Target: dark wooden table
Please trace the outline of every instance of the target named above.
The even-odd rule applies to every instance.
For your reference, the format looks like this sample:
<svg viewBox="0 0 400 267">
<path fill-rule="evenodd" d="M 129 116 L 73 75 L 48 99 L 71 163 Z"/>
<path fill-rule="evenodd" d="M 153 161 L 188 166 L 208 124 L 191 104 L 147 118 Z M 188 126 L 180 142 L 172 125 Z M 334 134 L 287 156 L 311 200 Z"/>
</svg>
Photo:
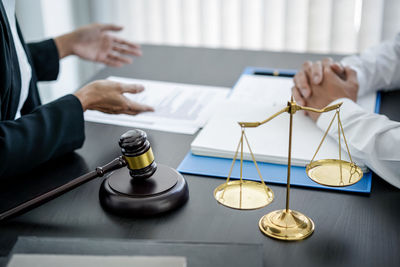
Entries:
<svg viewBox="0 0 400 267">
<path fill-rule="evenodd" d="M 184 207 L 174 212 L 156 218 L 138 219 L 120 218 L 104 212 L 98 201 L 98 192 L 102 178 L 90 182 L 26 214 L 0 225 L 0 259 L 3 263 L 18 236 L 75 237 L 198 241 L 203 242 L 262 243 L 264 247 L 264 266 L 400 266 L 400 191 L 374 175 L 371 195 L 362 195 L 298 188 L 293 188 L 291 192 L 291 208 L 302 212 L 312 218 L 316 225 L 315 233 L 309 238 L 300 242 L 281 242 L 264 236 L 258 228 L 258 221 L 265 213 L 285 207 L 285 186 L 271 185 L 276 197 L 273 203 L 265 208 L 253 211 L 240 211 L 229 209 L 217 204 L 212 195 L 213 189 L 224 181 L 220 179 L 185 175 L 190 188 L 190 200 Z M 135 60 L 133 65 L 117 69 L 105 68 L 93 78 L 104 78 L 110 75 L 231 87 L 238 78 L 245 66 L 253 66 L 298 69 L 306 58 L 312 60 L 320 59 L 323 55 L 189 48 L 144 45 L 144 57 Z M 117 138 L 129 128 L 86 122 L 86 140 L 83 147 L 75 152 L 49 162 L 23 177 L 2 178 L 2 185 L 0 189 L 0 211 L 16 204 L 64 183 L 101 165 L 120 155 Z M 177 167 L 188 151 L 195 136 L 148 130 L 148 134 L 157 162 Z M 400 92 L 383 94 L 382 112 L 394 119 L 400 120 L 399 104 Z"/>
</svg>

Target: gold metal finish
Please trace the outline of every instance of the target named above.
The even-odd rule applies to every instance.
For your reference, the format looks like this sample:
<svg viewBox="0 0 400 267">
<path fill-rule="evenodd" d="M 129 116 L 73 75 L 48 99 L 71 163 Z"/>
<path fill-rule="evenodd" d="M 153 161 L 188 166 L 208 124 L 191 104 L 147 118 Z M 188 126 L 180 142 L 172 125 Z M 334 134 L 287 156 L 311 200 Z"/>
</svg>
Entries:
<svg viewBox="0 0 400 267">
<path fill-rule="evenodd" d="M 314 230 L 314 224 L 312 220 L 303 214 L 299 212 L 292 210 L 288 210 L 284 209 L 282 210 L 277 210 L 269 213 L 261 218 L 259 222 L 259 227 L 262 232 L 266 235 L 270 237 L 282 240 L 291 241 L 301 240 L 306 238 L 312 234 Z"/>
<path fill-rule="evenodd" d="M 221 204 L 227 207 L 235 209 L 244 210 L 258 209 L 266 206 L 272 202 L 274 197 L 273 191 L 268 187 L 264 184 L 258 182 L 248 181 L 242 181 L 238 180 L 236 181 L 232 181 L 219 185 L 214 191 L 214 195 L 217 201 Z"/>
<path fill-rule="evenodd" d="M 134 157 L 130 157 L 124 156 L 125 159 L 130 169 L 131 169 L 135 170 L 144 168 L 148 166 L 154 161 L 154 156 L 151 147 L 150 147 L 148 151 L 141 155 Z"/>
<path fill-rule="evenodd" d="M 288 154 L 288 158 L 287 177 L 287 184 L 286 203 L 286 212 L 290 211 L 289 210 L 290 191 L 290 180 L 291 162 L 291 153 L 292 135 L 293 116 L 293 114 L 291 111 L 290 115 L 290 119 L 289 136 Z"/>
<path fill-rule="evenodd" d="M 294 102 L 288 102 L 288 106 L 284 108 L 278 112 L 274 114 L 268 118 L 260 122 L 238 122 L 238 124 L 242 127 L 248 128 L 253 127 L 257 127 L 268 122 L 283 113 L 286 112 L 293 114 L 299 110 L 304 110 L 313 112 L 322 113 L 326 112 L 340 108 L 340 107 L 343 103 L 341 102 L 337 104 L 326 107 L 322 109 L 315 109 L 313 108 L 300 106 L 296 104 L 296 102 L 292 101 Z"/>
<path fill-rule="evenodd" d="M 316 152 L 310 162 L 306 167 L 306 172 L 310 179 L 322 185 L 336 187 L 340 187 L 349 186 L 358 182 L 363 176 L 363 172 L 353 161 L 349 150 L 347 141 L 345 137 L 343 127 L 340 118 L 340 113 L 337 109 L 320 143 L 317 148 Z M 314 161 L 314 160 L 322 145 L 333 123 L 337 117 L 338 128 L 339 160 L 333 159 L 325 159 Z M 341 137 L 342 135 L 345 142 L 346 149 L 350 159 L 350 162 L 342 160 L 341 155 Z"/>
<path fill-rule="evenodd" d="M 343 103 L 344 102 L 340 102 L 340 103 L 334 105 L 328 106 L 322 109 L 315 109 L 313 108 L 300 106 L 296 105 L 296 106 L 300 107 L 301 110 L 309 111 L 319 113 L 323 113 L 328 112 L 330 111 L 339 109 Z"/>
<path fill-rule="evenodd" d="M 302 107 L 296 104 L 292 95 L 290 103 L 288 101 L 288 112 L 290 116 L 289 127 L 288 161 L 287 174 L 286 206 L 286 209 L 274 211 L 262 217 L 259 222 L 259 229 L 266 235 L 273 238 L 290 241 L 301 240 L 311 235 L 314 230 L 314 224 L 312 220 L 306 216 L 296 211 L 289 210 L 290 191 L 291 157 L 293 122 L 293 116 L 295 112 L 302 109 Z M 317 110 L 323 112 L 323 110 Z"/>
<path fill-rule="evenodd" d="M 329 159 L 325 159 L 321 160 L 315 161 L 307 165 L 306 170 L 307 175 L 314 181 L 322 185 L 334 187 L 340 187 L 349 186 L 354 184 L 358 182 L 363 177 L 363 173 L 361 169 L 354 163 L 341 160 Z"/>
<path fill-rule="evenodd" d="M 236 150 L 226 182 L 215 189 L 214 194 L 215 199 L 221 204 L 230 208 L 247 210 L 250 209 L 256 209 L 264 207 L 273 201 L 274 195 L 272 190 L 267 186 L 266 186 L 248 141 L 244 128 L 242 128 L 240 140 Z M 248 147 L 254 164 L 261 181 L 262 182 L 256 182 L 243 180 L 243 146 L 244 140 Z M 230 181 L 231 174 L 239 151 L 240 147 L 240 180 L 236 181 Z"/>
<path fill-rule="evenodd" d="M 226 182 L 215 189 L 214 196 L 219 203 L 228 207 L 238 209 L 255 209 L 263 207 L 269 204 L 272 200 L 274 195 L 271 190 L 265 184 L 250 146 L 245 133 L 245 128 L 253 127 L 257 127 L 266 123 L 285 112 L 289 113 L 290 117 L 289 128 L 288 153 L 287 181 L 286 200 L 286 208 L 282 210 L 277 210 L 269 213 L 261 218 L 259 222 L 259 228 L 266 235 L 273 238 L 284 240 L 301 240 L 311 235 L 314 230 L 314 224 L 312 220 L 302 213 L 295 211 L 289 209 L 290 192 L 291 158 L 293 123 L 293 116 L 297 111 L 302 110 L 313 112 L 322 113 L 337 110 L 317 149 L 311 161 L 306 168 L 307 175 L 313 180 L 321 184 L 331 186 L 347 186 L 356 183 L 362 178 L 363 174 L 361 170 L 352 160 L 344 133 L 339 114 L 339 109 L 343 103 L 328 106 L 322 109 L 318 109 L 297 105 L 292 96 L 286 107 L 264 120 L 259 122 L 237 122 L 241 127 L 242 132 Z M 338 123 L 339 159 L 327 159 L 314 161 L 314 160 L 332 125 L 337 116 Z M 260 177 L 261 183 L 247 181 L 243 181 L 242 177 L 243 159 L 243 143 L 245 140 L 248 147 L 253 161 Z M 240 180 L 231 182 L 230 178 L 239 150 L 240 148 Z M 350 158 L 350 162 L 342 160 L 341 149 L 341 141 L 342 135 L 345 142 L 347 151 Z"/>
<path fill-rule="evenodd" d="M 276 117 L 281 114 L 289 111 L 289 106 L 286 107 L 278 112 L 274 114 L 268 118 L 260 122 L 238 122 L 238 123 L 242 128 L 257 127 L 268 122 Z"/>
</svg>

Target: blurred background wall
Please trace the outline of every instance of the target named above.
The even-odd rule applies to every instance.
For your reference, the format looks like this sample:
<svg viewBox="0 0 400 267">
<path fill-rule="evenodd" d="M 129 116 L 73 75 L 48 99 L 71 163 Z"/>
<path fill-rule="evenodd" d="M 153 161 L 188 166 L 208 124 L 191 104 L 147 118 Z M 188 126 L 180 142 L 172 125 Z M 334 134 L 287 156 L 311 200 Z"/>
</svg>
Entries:
<svg viewBox="0 0 400 267">
<path fill-rule="evenodd" d="M 356 53 L 383 40 L 392 39 L 400 29 L 400 0 L 395 0 L 16 0 L 17 16 L 26 40 L 33 41 L 52 37 L 72 30 L 80 26 L 94 22 L 115 23 L 126 27 L 119 35 L 136 42 L 147 44 L 237 49 L 331 53 Z M 40 83 L 41 98 L 46 102 L 75 90 L 101 68 L 100 64 L 88 63 L 73 57 L 63 60 L 60 73 L 58 82 Z"/>
</svg>

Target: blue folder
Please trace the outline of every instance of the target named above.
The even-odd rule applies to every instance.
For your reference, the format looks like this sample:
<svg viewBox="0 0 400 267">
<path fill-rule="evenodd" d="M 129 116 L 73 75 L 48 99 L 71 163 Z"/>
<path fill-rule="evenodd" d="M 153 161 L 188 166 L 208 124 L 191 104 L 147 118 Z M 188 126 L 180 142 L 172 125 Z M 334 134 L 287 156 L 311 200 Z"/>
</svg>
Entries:
<svg viewBox="0 0 400 267">
<path fill-rule="evenodd" d="M 232 159 L 193 155 L 190 151 L 178 167 L 178 171 L 185 174 L 190 174 L 204 176 L 209 176 L 226 179 L 232 163 Z M 346 187 L 329 187 L 321 185 L 311 180 L 307 175 L 304 167 L 291 166 L 291 185 L 312 188 L 362 193 L 370 193 L 371 189 L 372 175 L 370 171 L 364 174 L 363 178 L 356 184 Z M 259 168 L 264 180 L 268 184 L 287 184 L 287 165 L 283 165 L 261 162 L 257 162 Z M 281 70 L 247 67 L 242 74 L 259 75 L 266 75 L 286 77 L 291 77 L 295 74 L 295 70 Z M 244 160 L 243 163 L 243 179 L 255 181 L 260 181 L 258 174 L 253 162 Z M 240 179 L 240 160 L 236 160 L 231 176 L 232 179 Z M 380 104 L 380 95 L 378 92 L 377 96 L 375 112 L 379 114 Z"/>
</svg>

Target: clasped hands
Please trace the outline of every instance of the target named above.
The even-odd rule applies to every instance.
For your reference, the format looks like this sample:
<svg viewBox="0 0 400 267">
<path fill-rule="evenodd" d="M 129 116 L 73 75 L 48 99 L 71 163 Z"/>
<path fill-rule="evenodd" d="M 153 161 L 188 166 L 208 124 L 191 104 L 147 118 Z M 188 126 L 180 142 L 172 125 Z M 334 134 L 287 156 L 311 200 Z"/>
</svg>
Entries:
<svg viewBox="0 0 400 267">
<path fill-rule="evenodd" d="M 334 62 L 331 58 L 327 58 L 321 61 L 312 62 L 308 61 L 303 64 L 301 69 L 298 71 L 294 77 L 294 85 L 292 89 L 292 93 L 296 101 L 300 105 L 320 109 L 325 107 L 335 100 L 342 98 L 348 98 L 354 101 L 357 101 L 358 86 L 357 75 L 355 71 L 349 67 L 343 67 L 340 63 Z M 305 113 L 316 122 L 320 114 L 318 113 L 305 111 Z"/>
<path fill-rule="evenodd" d="M 133 61 L 132 56 L 141 56 L 142 52 L 139 45 L 115 36 L 110 33 L 122 30 L 122 27 L 110 24 L 94 24 L 82 27 L 70 33 L 59 36 L 54 39 L 57 47 L 60 59 L 70 55 L 75 55 L 83 59 L 101 63 L 114 67 L 120 67 Z M 131 93 L 135 94 L 144 91 L 144 86 L 135 84 L 124 84 L 116 82 L 104 80 L 99 80 L 90 83 L 74 93 L 76 97 L 80 100 L 83 110 L 91 109 L 113 114 L 117 114 L 122 113 L 134 115 L 142 112 L 151 111 L 155 111 L 152 107 L 131 101 L 122 94 L 127 93 Z"/>
</svg>

